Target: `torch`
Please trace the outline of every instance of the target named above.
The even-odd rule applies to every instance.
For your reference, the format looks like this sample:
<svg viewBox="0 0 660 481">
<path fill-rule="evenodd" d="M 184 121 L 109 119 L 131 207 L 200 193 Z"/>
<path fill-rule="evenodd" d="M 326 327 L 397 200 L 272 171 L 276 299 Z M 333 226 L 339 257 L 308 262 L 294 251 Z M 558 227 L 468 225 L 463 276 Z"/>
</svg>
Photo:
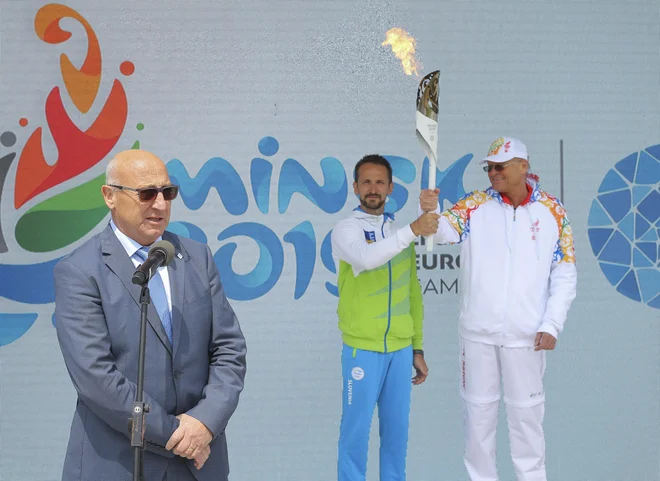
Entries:
<svg viewBox="0 0 660 481">
<path fill-rule="evenodd" d="M 428 189 L 434 189 L 436 184 L 437 152 L 438 108 L 440 71 L 436 70 L 423 77 L 418 86 L 416 106 L 416 135 L 429 161 Z M 418 70 L 422 67 L 415 57 L 416 40 L 403 29 L 396 27 L 386 31 L 386 40 L 382 42 L 382 46 L 390 45 L 394 54 L 400 61 L 405 74 L 409 76 L 414 74 L 419 77 Z M 426 248 L 429 253 L 433 250 L 433 235 L 425 237 Z"/>
<path fill-rule="evenodd" d="M 437 149 L 438 113 L 439 85 L 440 71 L 436 70 L 423 77 L 418 87 L 416 105 L 416 136 L 424 151 L 429 161 L 428 182 L 427 189 L 436 189 Z M 425 236 L 426 252 L 431 252 L 434 246 L 433 235 Z"/>
</svg>

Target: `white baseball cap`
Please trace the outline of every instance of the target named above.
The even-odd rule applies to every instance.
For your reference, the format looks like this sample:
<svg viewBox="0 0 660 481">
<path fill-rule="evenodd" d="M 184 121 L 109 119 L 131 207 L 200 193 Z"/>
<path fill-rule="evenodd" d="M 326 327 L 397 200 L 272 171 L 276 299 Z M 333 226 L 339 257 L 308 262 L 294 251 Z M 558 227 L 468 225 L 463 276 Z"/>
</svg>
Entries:
<svg viewBox="0 0 660 481">
<path fill-rule="evenodd" d="M 491 144 L 486 157 L 478 164 L 483 164 L 488 162 L 503 163 L 515 158 L 529 159 L 526 147 L 520 140 L 508 137 L 500 137 Z"/>
</svg>

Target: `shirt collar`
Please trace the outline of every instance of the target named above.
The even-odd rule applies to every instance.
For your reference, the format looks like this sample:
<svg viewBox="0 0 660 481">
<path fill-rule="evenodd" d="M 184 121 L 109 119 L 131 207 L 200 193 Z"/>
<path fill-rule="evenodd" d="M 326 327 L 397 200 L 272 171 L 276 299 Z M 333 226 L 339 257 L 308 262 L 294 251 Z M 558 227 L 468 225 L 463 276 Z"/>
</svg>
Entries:
<svg viewBox="0 0 660 481">
<path fill-rule="evenodd" d="M 528 183 L 526 183 L 527 195 L 526 197 L 520 205 L 521 206 L 525 205 L 530 202 L 531 197 L 533 192 L 532 186 Z M 512 203 L 509 198 L 505 195 L 501 194 L 502 201 L 507 204 L 512 205 Z"/>
<path fill-rule="evenodd" d="M 129 257 L 133 257 L 137 251 L 144 247 L 136 241 L 125 234 L 118 228 L 112 219 L 110 221 L 110 225 L 114 233 L 125 250 Z M 162 235 L 156 240 L 158 241 L 162 239 Z"/>
<path fill-rule="evenodd" d="M 393 213 L 384 212 L 382 215 L 383 215 L 385 219 L 389 219 L 393 221 L 394 221 L 394 217 L 395 218 Z M 368 215 L 374 215 L 368 213 L 360 206 L 357 207 L 352 210 L 357 211 L 364 213 Z"/>
</svg>

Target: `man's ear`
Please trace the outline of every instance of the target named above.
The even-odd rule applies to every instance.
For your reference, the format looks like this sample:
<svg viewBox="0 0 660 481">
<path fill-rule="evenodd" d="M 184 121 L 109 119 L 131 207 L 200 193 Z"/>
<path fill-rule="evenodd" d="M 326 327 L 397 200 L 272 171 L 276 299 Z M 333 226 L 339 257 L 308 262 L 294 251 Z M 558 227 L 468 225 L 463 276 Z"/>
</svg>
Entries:
<svg viewBox="0 0 660 481">
<path fill-rule="evenodd" d="M 115 206 L 115 196 L 116 192 L 113 188 L 106 185 L 102 185 L 101 189 L 104 200 L 107 206 L 111 210 L 113 210 Z"/>
</svg>

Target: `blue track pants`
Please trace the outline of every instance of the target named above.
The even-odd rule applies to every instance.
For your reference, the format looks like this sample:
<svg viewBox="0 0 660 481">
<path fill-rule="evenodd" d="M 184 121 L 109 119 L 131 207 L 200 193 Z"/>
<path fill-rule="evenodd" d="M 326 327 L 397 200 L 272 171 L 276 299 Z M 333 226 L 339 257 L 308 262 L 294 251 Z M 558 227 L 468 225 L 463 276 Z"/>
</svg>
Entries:
<svg viewBox="0 0 660 481">
<path fill-rule="evenodd" d="M 344 345 L 342 353 L 343 403 L 338 452 L 338 481 L 366 481 L 367 456 L 369 437 L 374 408 L 378 405 L 380 444 L 380 481 L 405 481 L 406 454 L 407 450 L 412 379 L 412 346 L 390 353 L 382 353 L 357 349 Z"/>
</svg>

